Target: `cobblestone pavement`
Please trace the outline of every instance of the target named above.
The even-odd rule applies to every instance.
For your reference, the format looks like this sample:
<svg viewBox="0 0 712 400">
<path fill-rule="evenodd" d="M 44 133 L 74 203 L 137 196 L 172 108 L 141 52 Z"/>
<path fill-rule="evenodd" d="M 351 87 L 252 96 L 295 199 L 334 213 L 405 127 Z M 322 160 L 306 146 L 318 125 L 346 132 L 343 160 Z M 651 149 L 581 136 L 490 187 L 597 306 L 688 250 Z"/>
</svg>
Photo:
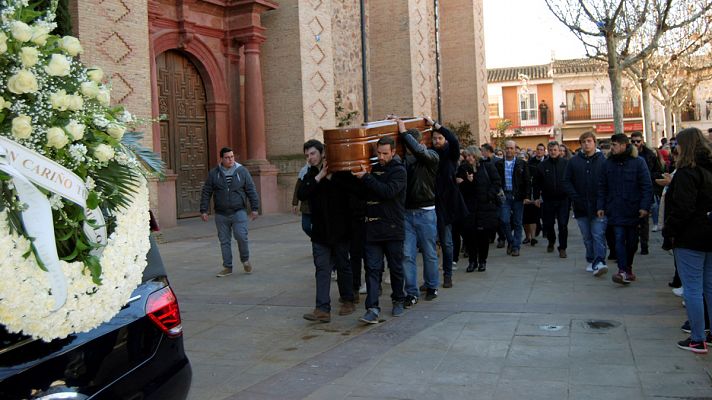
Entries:
<svg viewBox="0 0 712 400">
<path fill-rule="evenodd" d="M 635 269 L 638 281 L 625 288 L 610 282 L 611 272 L 599 279 L 584 271 L 583 247 L 574 221 L 570 224 L 569 259 L 559 259 L 557 253 L 546 253 L 545 239 L 535 247 L 524 246 L 518 259 L 505 255 L 504 249 L 491 248 L 487 272 L 465 273 L 466 260 L 461 258 L 452 289 L 440 289 L 440 296 L 432 302 L 422 301 L 397 320 L 389 316 L 389 290 L 383 292 L 385 323 L 366 327 L 356 320 L 364 313 L 362 301 L 356 314 L 342 317 L 333 312 L 331 324 L 309 323 L 300 316 L 313 309 L 315 285 L 310 243 L 301 231 L 297 216 L 288 215 L 261 216 L 250 228 L 251 261 L 255 271 L 249 275 L 236 268 L 236 273 L 226 278 L 215 278 L 222 265 L 213 221 L 183 220 L 178 228 L 165 229 L 160 236 L 162 254 L 181 307 L 185 332 L 185 343 L 194 371 L 191 399 L 576 399 L 712 399 L 712 355 L 695 355 L 676 348 L 675 343 L 687 336 L 678 329 L 686 317 L 679 298 L 672 295 L 667 285 L 673 273 L 672 256 L 660 249 L 660 233 L 651 233 L 650 256 L 636 256 Z M 332 285 L 332 307 L 338 297 L 335 281 Z"/>
</svg>

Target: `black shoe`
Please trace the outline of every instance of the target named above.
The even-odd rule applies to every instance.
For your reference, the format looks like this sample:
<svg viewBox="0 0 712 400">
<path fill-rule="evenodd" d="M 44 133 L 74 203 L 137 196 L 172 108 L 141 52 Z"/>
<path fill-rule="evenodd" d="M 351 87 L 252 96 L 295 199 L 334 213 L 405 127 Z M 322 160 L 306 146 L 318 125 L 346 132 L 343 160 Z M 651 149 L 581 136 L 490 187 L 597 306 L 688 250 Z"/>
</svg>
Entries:
<svg viewBox="0 0 712 400">
<path fill-rule="evenodd" d="M 648 255 L 649 253 L 648 247 L 642 247 L 641 250 L 640 254 L 643 255 Z"/>
<path fill-rule="evenodd" d="M 522 244 L 528 244 L 530 243 L 530 239 L 529 238 L 525 238 L 522 242 Z"/>
<path fill-rule="evenodd" d="M 404 301 L 404 308 L 408 309 L 409 308 L 410 308 L 418 303 L 418 298 L 414 296 L 410 295 L 407 295 Z"/>
<path fill-rule="evenodd" d="M 426 292 L 425 299 L 427 301 L 431 301 L 438 297 L 438 293 L 437 289 L 432 289 L 428 288 Z"/>
<path fill-rule="evenodd" d="M 452 288 L 453 286 L 452 281 L 452 277 L 450 276 L 445 276 L 443 282 L 443 288 Z"/>
<path fill-rule="evenodd" d="M 553 242 L 549 242 L 547 246 L 547 251 L 548 253 L 552 253 L 554 250 L 555 244 Z"/>
<path fill-rule="evenodd" d="M 534 238 L 532 238 L 530 242 L 531 246 L 535 246 L 538 242 L 538 240 Z"/>
<path fill-rule="evenodd" d="M 681 341 L 676 344 L 680 349 L 691 351 L 698 354 L 707 354 L 708 350 L 704 341 L 700 342 L 696 342 L 690 339 L 692 338 L 688 338 L 685 340 Z"/>
<path fill-rule="evenodd" d="M 511 245 L 508 245 L 506 251 L 507 255 L 511 255 L 513 251 Z"/>
<path fill-rule="evenodd" d="M 476 267 L 475 262 L 471 260 L 468 265 L 466 272 L 470 273 L 474 271 L 475 271 Z"/>
<path fill-rule="evenodd" d="M 492 237 L 489 241 L 490 244 L 493 244 L 495 241 L 494 237 L 493 239 Z"/>
<path fill-rule="evenodd" d="M 691 333 L 691 329 L 689 320 L 688 320 L 681 326 L 681 330 L 686 333 Z"/>
<path fill-rule="evenodd" d="M 518 257 L 520 254 L 519 249 L 514 249 L 513 251 L 512 249 L 511 256 L 516 257 Z"/>
<path fill-rule="evenodd" d="M 477 270 L 479 271 L 477 272 L 482 272 L 486 271 L 486 262 L 484 261 L 482 262 L 480 262 Z"/>
<path fill-rule="evenodd" d="M 499 248 L 504 248 L 505 246 L 505 241 L 501 240 L 499 240 L 496 247 Z"/>
</svg>

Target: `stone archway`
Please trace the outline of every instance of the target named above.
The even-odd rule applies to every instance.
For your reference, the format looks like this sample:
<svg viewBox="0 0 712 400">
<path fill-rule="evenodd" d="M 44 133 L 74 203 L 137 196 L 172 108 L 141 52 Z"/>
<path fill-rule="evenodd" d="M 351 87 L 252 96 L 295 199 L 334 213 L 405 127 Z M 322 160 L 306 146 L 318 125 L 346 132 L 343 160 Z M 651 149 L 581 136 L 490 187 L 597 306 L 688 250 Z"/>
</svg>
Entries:
<svg viewBox="0 0 712 400">
<path fill-rule="evenodd" d="M 160 124 L 160 151 L 167 168 L 176 174 L 176 210 L 178 219 L 199 215 L 201 189 L 208 172 L 208 127 L 206 115 L 206 93 L 203 81 L 195 65 L 185 56 L 177 51 L 166 51 L 156 57 L 156 72 L 160 115 L 167 117 Z"/>
</svg>

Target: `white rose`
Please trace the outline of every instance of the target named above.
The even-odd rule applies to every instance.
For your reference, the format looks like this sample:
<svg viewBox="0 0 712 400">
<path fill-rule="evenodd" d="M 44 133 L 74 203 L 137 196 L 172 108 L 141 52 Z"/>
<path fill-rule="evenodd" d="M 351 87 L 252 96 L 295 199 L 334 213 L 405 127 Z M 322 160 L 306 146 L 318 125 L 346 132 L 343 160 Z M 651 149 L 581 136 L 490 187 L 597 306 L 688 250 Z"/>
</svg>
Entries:
<svg viewBox="0 0 712 400">
<path fill-rule="evenodd" d="M 125 132 L 126 128 L 123 126 L 118 124 L 112 123 L 107 127 L 107 132 L 110 136 L 114 138 L 114 139 L 121 140 Z"/>
<path fill-rule="evenodd" d="M 32 34 L 31 41 L 36 44 L 40 46 L 45 46 L 46 42 L 49 35 L 50 29 L 47 25 L 36 25 L 32 27 Z"/>
<path fill-rule="evenodd" d="M 30 137 L 33 129 L 31 122 L 31 118 L 26 115 L 21 115 L 12 119 L 12 126 L 11 130 L 14 137 L 18 139 L 26 139 Z"/>
<path fill-rule="evenodd" d="M 60 42 L 60 47 L 66 51 L 66 52 L 72 56 L 76 56 L 83 51 L 82 47 L 79 40 L 75 37 L 71 36 L 64 36 Z"/>
<path fill-rule="evenodd" d="M 12 105 L 11 104 L 10 102 L 5 100 L 4 98 L 0 97 L 0 111 L 4 109 L 8 108 Z"/>
<path fill-rule="evenodd" d="M 84 135 L 85 125 L 79 123 L 75 120 L 71 120 L 64 128 L 72 137 L 73 140 L 79 140 L 83 139 Z"/>
<path fill-rule="evenodd" d="M 39 60 L 39 51 L 34 47 L 22 47 L 20 51 L 20 59 L 23 66 L 27 68 L 34 66 Z"/>
<path fill-rule="evenodd" d="M 49 63 L 45 68 L 45 70 L 49 75 L 54 76 L 65 76 L 69 75 L 71 62 L 70 59 L 65 56 L 58 54 L 53 54 Z"/>
<path fill-rule="evenodd" d="M 62 89 L 50 95 L 50 103 L 53 109 L 61 111 L 66 111 L 69 107 L 70 103 L 67 95 L 65 90 Z"/>
<path fill-rule="evenodd" d="M 109 106 L 110 102 L 110 92 L 107 88 L 103 88 L 101 89 L 100 89 L 96 97 L 99 103 L 105 106 Z"/>
<path fill-rule="evenodd" d="M 77 95 L 69 95 L 67 96 L 68 102 L 68 109 L 74 111 L 78 111 L 83 109 L 83 99 L 81 96 Z"/>
<path fill-rule="evenodd" d="M 17 41 L 21 42 L 25 42 L 29 41 L 32 37 L 32 31 L 31 27 L 23 22 L 19 21 L 14 21 L 11 25 L 11 31 L 12 35 Z"/>
<path fill-rule="evenodd" d="M 47 146 L 57 148 L 55 149 L 60 149 L 66 145 L 69 141 L 63 129 L 58 127 L 52 127 L 47 130 Z"/>
<path fill-rule="evenodd" d="M 102 162 L 106 162 L 114 158 L 115 155 L 114 150 L 111 146 L 104 144 L 100 144 L 95 147 L 93 152 L 94 156 L 98 161 Z"/>
<path fill-rule="evenodd" d="M 9 91 L 16 94 L 30 93 L 35 93 L 38 89 L 38 85 L 36 77 L 29 71 L 22 69 L 14 75 L 8 79 L 7 86 Z"/>
<path fill-rule="evenodd" d="M 90 80 L 94 82 L 99 83 L 102 81 L 103 77 L 103 71 L 100 67 L 95 67 L 87 71 L 87 75 Z"/>
<path fill-rule="evenodd" d="M 98 95 L 99 91 L 99 88 L 96 82 L 90 81 L 88 82 L 83 82 L 80 87 L 82 94 L 89 98 L 94 98 Z"/>
<path fill-rule="evenodd" d="M 2 54 L 6 52 L 7 50 L 7 37 L 5 33 L 4 32 L 0 32 L 0 54 Z"/>
</svg>

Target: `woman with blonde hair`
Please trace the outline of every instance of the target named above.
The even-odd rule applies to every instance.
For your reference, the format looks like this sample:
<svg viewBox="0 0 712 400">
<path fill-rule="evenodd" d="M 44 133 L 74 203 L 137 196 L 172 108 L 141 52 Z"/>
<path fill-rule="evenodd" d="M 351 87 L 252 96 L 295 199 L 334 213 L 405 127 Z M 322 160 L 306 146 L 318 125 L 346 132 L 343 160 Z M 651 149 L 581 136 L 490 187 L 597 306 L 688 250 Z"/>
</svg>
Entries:
<svg viewBox="0 0 712 400">
<path fill-rule="evenodd" d="M 677 267 L 684 289 L 684 297 L 691 330 L 690 337 L 677 343 L 679 348 L 697 353 L 707 353 L 707 343 L 712 344 L 712 334 L 705 334 L 704 301 L 707 301 L 708 317 L 712 318 L 712 278 L 712 223 L 708 218 L 708 214 L 712 209 L 712 146 L 699 129 L 695 128 L 683 129 L 676 137 L 678 154 L 675 174 L 665 195 L 665 221 L 662 234 L 672 243 Z"/>
<path fill-rule="evenodd" d="M 467 208 L 468 214 L 463 222 L 462 231 L 466 248 L 469 254 L 469 263 L 466 272 L 485 271 L 491 233 L 499 226 L 499 212 L 501 184 L 499 175 L 492 162 L 481 163 L 482 155 L 478 147 L 470 146 L 464 150 L 465 160 L 458 168 L 456 175 L 456 180 Z"/>
</svg>

